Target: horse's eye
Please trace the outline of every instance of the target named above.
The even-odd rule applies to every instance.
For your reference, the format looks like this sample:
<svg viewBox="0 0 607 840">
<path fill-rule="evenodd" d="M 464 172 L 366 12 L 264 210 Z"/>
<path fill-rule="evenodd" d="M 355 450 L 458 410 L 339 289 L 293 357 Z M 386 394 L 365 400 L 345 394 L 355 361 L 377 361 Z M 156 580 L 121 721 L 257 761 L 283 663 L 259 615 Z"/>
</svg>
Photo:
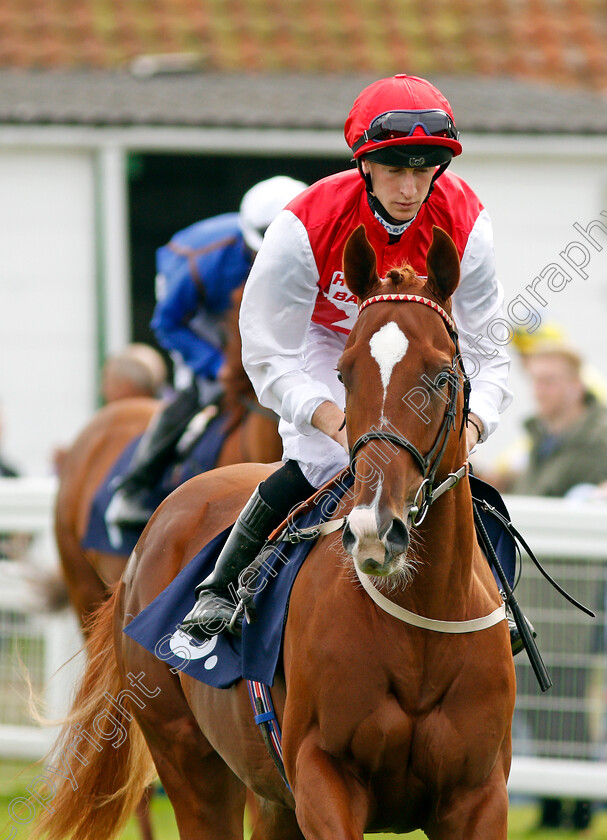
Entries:
<svg viewBox="0 0 607 840">
<path fill-rule="evenodd" d="M 343 378 L 341 373 L 338 369 L 337 372 L 337 377 L 339 381 L 343 384 Z"/>
<path fill-rule="evenodd" d="M 448 385 L 452 382 L 452 374 L 451 370 L 446 370 L 439 373 L 435 379 L 435 383 L 437 387 L 441 388 Z"/>
</svg>

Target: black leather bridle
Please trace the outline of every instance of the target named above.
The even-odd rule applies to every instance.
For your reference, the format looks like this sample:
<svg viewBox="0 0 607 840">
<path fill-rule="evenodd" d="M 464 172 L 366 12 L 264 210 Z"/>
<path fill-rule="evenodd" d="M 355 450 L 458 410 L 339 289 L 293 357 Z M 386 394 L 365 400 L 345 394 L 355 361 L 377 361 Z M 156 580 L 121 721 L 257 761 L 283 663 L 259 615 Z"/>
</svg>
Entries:
<svg viewBox="0 0 607 840">
<path fill-rule="evenodd" d="M 456 428 L 457 401 L 459 389 L 458 369 L 463 378 L 464 408 L 460 433 L 461 437 L 469 412 L 470 381 L 463 366 L 456 327 L 449 315 L 434 301 L 420 296 L 407 294 L 385 294 L 368 298 L 360 305 L 359 314 L 369 305 L 378 302 L 412 302 L 429 306 L 440 314 L 446 326 L 455 348 L 450 371 L 447 376 L 449 383 L 449 397 L 442 424 L 433 445 L 427 454 L 423 455 L 415 445 L 405 437 L 388 431 L 370 430 L 359 437 L 351 448 L 349 455 L 351 473 L 356 474 L 356 457 L 361 448 L 371 440 L 386 440 L 408 451 L 418 465 L 423 478 L 412 512 L 412 525 L 420 525 L 433 499 L 436 475 L 448 443 L 450 431 Z"/>
</svg>

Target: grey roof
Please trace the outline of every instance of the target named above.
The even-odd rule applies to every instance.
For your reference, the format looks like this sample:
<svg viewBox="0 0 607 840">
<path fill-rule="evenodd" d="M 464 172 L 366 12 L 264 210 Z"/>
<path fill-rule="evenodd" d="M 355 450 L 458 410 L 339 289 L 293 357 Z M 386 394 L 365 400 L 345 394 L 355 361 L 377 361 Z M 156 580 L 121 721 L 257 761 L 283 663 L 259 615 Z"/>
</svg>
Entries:
<svg viewBox="0 0 607 840">
<path fill-rule="evenodd" d="M 0 71 L 0 124 L 57 125 L 251 127 L 275 128 L 342 129 L 346 114 L 359 91 L 377 78 L 367 76 L 255 75 L 188 73 L 137 77 L 129 72 L 63 71 Z M 591 93 L 560 89 L 503 78 L 448 77 L 431 78 L 452 103 L 459 128 L 465 131 L 490 132 L 592 134 L 607 133 L 607 98 Z"/>
</svg>

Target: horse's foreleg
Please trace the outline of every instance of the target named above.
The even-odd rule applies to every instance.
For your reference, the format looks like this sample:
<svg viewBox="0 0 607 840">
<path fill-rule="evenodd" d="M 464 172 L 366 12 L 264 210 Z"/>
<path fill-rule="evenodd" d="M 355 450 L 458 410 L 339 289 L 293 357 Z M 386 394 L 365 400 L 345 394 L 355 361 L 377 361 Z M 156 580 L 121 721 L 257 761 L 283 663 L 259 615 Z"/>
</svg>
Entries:
<svg viewBox="0 0 607 840">
<path fill-rule="evenodd" d="M 297 819 L 306 840 L 363 840 L 363 832 L 367 822 L 369 806 L 367 793 L 352 773 L 309 739 L 303 743 L 297 753 L 293 785 Z"/>
<path fill-rule="evenodd" d="M 256 796 L 255 817 L 251 836 L 251 840 L 303 840 L 304 836 L 299 828 L 294 811 Z"/>
<path fill-rule="evenodd" d="M 452 802 L 450 807 L 446 808 L 444 813 L 438 812 L 436 817 L 425 829 L 429 840 L 489 840 L 507 840 L 508 796 L 504 777 L 476 790 L 458 792 L 457 800 Z"/>
</svg>

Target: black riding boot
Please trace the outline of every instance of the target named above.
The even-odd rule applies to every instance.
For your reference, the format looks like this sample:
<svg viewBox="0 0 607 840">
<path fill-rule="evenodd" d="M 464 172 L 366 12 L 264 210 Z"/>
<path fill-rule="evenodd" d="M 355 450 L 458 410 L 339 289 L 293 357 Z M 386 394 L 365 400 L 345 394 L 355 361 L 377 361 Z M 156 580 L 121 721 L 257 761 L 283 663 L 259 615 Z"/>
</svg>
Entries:
<svg viewBox="0 0 607 840">
<path fill-rule="evenodd" d="M 296 461 L 288 461 L 261 484 L 254 492 L 239 516 L 218 558 L 214 572 L 195 588 L 199 599 L 180 625 L 183 630 L 199 641 L 205 641 L 228 627 L 237 605 L 234 589 L 239 575 L 255 558 L 264 545 L 271 531 L 279 525 L 293 507 L 313 494 L 316 490 L 304 477 Z M 239 634 L 242 624 L 241 618 L 231 631 Z"/>
<path fill-rule="evenodd" d="M 195 385 L 178 393 L 176 398 L 165 406 L 153 419 L 141 439 L 135 451 L 129 470 L 121 479 L 117 486 L 106 515 L 106 520 L 111 524 L 121 526 L 141 527 L 145 525 L 154 511 L 149 508 L 149 491 L 159 484 L 164 472 L 173 459 L 176 445 L 191 420 L 200 409 L 198 390 Z"/>
<path fill-rule="evenodd" d="M 232 619 L 237 603 L 233 587 L 242 571 L 254 560 L 266 541 L 269 534 L 282 520 L 282 515 L 269 506 L 261 497 L 258 486 L 239 516 L 218 558 L 214 572 L 195 588 L 198 599 L 193 608 L 180 625 L 182 629 L 194 638 L 203 641 L 225 629 Z"/>
</svg>

